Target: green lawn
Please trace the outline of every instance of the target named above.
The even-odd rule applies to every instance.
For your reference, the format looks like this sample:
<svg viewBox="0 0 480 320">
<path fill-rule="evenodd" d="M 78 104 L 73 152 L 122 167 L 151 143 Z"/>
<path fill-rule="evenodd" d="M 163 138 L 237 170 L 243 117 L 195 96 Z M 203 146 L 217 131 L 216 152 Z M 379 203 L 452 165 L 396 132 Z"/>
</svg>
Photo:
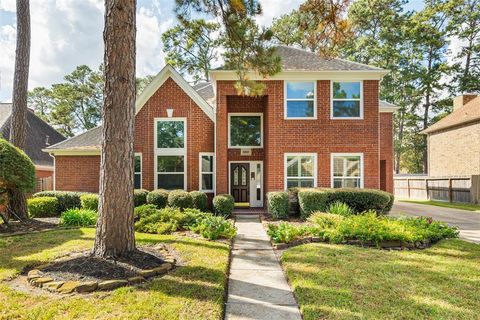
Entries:
<svg viewBox="0 0 480 320">
<path fill-rule="evenodd" d="M 303 245 L 289 249 L 282 255 L 282 261 L 302 311 L 305 320 L 314 319 L 470 319 L 479 319 L 480 301 L 480 245 L 457 240 L 445 240 L 426 250 L 404 251 L 388 251 L 343 245 L 332 245 L 320 243 Z"/>
<path fill-rule="evenodd" d="M 109 293 L 95 293 L 90 295 L 53 297 L 46 295 L 30 295 L 14 291 L 4 283 L 0 282 L 0 319 L 205 319 L 222 319 L 229 250 L 227 244 L 169 236 L 137 234 L 136 239 L 139 244 L 164 242 L 173 246 L 181 255 L 185 265 L 164 276 L 147 283 L 145 287 L 124 287 Z M 43 263 L 69 251 L 92 248 L 95 229 L 81 229 L 60 230 L 21 236 L 0 238 L 0 280 L 4 280 L 19 273 L 24 266 Z"/>
<path fill-rule="evenodd" d="M 420 204 L 437 206 L 442 207 L 458 209 L 466 210 L 471 211 L 476 211 L 480 212 L 480 205 L 476 204 L 458 203 L 454 203 L 437 201 L 427 200 L 429 201 L 413 200 L 400 200 L 398 201 L 404 202 Z"/>
</svg>

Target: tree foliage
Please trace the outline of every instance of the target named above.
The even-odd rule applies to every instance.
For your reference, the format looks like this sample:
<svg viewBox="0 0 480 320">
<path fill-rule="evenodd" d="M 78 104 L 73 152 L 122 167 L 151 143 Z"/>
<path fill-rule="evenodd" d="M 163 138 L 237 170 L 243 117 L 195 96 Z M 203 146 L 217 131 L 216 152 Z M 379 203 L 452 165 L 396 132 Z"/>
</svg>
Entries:
<svg viewBox="0 0 480 320">
<path fill-rule="evenodd" d="M 162 35 L 163 49 L 166 54 L 165 61 L 174 67 L 178 68 L 181 73 L 187 73 L 192 76 L 195 83 L 202 81 L 209 81 L 209 72 L 214 62 L 218 60 L 218 50 L 222 42 L 219 34 L 220 24 L 213 22 L 207 22 L 203 19 L 191 20 L 182 20 L 181 23 L 168 30 Z"/>
</svg>

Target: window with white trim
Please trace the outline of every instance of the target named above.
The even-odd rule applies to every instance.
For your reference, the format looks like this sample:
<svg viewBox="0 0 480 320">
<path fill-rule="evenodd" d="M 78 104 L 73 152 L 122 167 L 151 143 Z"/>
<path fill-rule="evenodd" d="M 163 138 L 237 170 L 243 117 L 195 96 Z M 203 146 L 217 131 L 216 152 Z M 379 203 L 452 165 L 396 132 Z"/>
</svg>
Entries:
<svg viewBox="0 0 480 320">
<path fill-rule="evenodd" d="M 142 154 L 140 153 L 135 153 L 134 162 L 134 188 L 137 189 L 141 189 L 142 187 Z"/>
<path fill-rule="evenodd" d="M 285 184 L 286 188 L 297 187 L 316 187 L 316 154 L 285 154 Z"/>
<path fill-rule="evenodd" d="M 363 188 L 363 155 L 359 154 L 332 154 L 332 188 Z"/>
<path fill-rule="evenodd" d="M 299 81 L 285 81 L 285 108 L 284 106 L 285 119 L 316 119 L 316 81 L 310 81 L 303 82 Z"/>
<path fill-rule="evenodd" d="M 231 113 L 228 115 L 229 119 L 229 148 L 262 148 L 263 144 L 263 115 L 260 113 Z"/>
<path fill-rule="evenodd" d="M 156 188 L 169 190 L 176 189 L 186 189 L 186 119 L 182 118 L 163 118 L 161 119 L 156 119 L 155 130 L 155 135 L 156 183 Z"/>
<path fill-rule="evenodd" d="M 200 191 L 207 192 L 214 192 L 214 181 L 215 183 L 214 174 L 214 153 L 200 153 L 199 158 L 200 156 Z"/>
<path fill-rule="evenodd" d="M 332 82 L 332 118 L 344 118 L 359 119 L 363 117 L 362 98 L 362 82 L 358 81 L 351 81 L 349 82 Z"/>
</svg>

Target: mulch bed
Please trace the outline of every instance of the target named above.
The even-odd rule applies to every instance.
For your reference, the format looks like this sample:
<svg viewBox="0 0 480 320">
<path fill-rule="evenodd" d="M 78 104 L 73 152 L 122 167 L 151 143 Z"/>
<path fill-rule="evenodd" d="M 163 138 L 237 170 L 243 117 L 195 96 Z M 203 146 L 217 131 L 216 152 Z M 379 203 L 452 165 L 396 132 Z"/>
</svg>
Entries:
<svg viewBox="0 0 480 320">
<path fill-rule="evenodd" d="M 136 276 L 140 270 L 151 269 L 162 265 L 165 261 L 160 250 L 154 247 L 142 246 L 129 256 L 118 260 L 110 259 L 102 259 L 97 257 L 91 256 L 90 252 L 86 251 L 72 255 L 41 268 L 42 272 L 56 280 L 101 281 L 111 279 L 124 279 Z"/>
<path fill-rule="evenodd" d="M 40 221 L 35 219 L 31 219 L 24 222 L 16 221 L 10 221 L 8 225 L 0 224 L 0 234 L 10 235 L 17 234 L 22 234 L 50 230 L 55 228 L 59 225 L 53 221 Z"/>
</svg>

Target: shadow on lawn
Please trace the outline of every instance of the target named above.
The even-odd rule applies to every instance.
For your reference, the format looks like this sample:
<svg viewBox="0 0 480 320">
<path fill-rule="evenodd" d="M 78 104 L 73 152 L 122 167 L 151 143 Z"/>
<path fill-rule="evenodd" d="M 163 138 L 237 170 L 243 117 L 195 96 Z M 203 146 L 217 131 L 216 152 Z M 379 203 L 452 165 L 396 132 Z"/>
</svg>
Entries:
<svg viewBox="0 0 480 320">
<path fill-rule="evenodd" d="M 397 317 L 431 319 L 437 318 L 454 319 L 470 319 L 476 315 L 478 304 L 474 295 L 479 285 L 474 274 L 480 274 L 480 267 L 473 262 L 479 259 L 480 250 L 470 244 L 455 241 L 441 242 L 438 246 L 425 250 L 399 252 L 371 251 L 376 249 L 352 248 L 329 245 L 305 245 L 291 250 L 283 259 L 296 295 L 303 308 L 305 319 L 329 318 L 336 319 L 379 318 Z M 457 250 L 455 255 L 448 254 L 448 250 Z"/>
</svg>

